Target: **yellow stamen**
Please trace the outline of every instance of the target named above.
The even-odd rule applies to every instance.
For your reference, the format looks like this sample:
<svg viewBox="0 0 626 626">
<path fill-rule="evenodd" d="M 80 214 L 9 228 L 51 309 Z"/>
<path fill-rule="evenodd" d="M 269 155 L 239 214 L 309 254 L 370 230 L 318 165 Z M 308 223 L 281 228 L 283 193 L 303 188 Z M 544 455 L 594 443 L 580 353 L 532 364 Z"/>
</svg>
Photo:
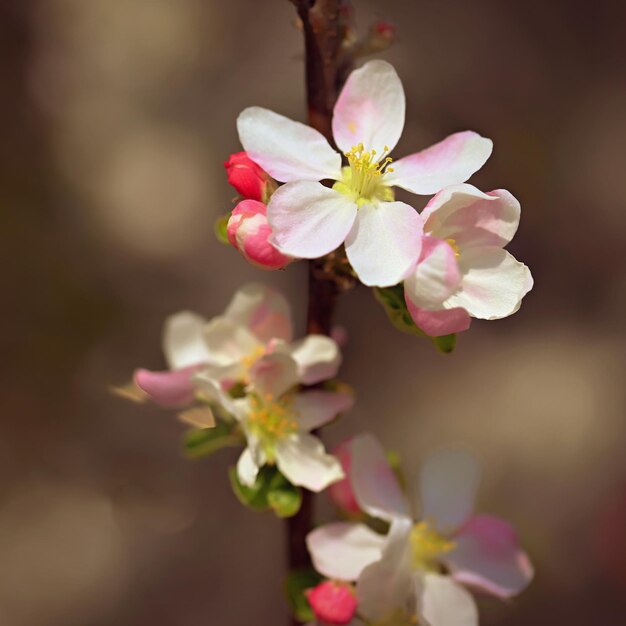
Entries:
<svg viewBox="0 0 626 626">
<path fill-rule="evenodd" d="M 411 532 L 410 541 L 413 557 L 413 564 L 415 568 L 437 571 L 440 569 L 439 562 L 439 557 L 449 552 L 455 547 L 455 543 L 438 534 L 427 522 L 423 521 L 414 526 Z"/>
<path fill-rule="evenodd" d="M 253 393 L 250 398 L 251 408 L 247 424 L 251 433 L 257 437 L 270 463 L 274 460 L 274 451 L 275 445 L 278 440 L 296 432 L 298 428 L 297 415 L 293 408 L 293 396 L 288 394 L 276 399 L 270 394 L 266 394 L 262 397 Z"/>
<path fill-rule="evenodd" d="M 345 153 L 349 166 L 340 190 L 348 192 L 354 195 L 357 201 L 362 200 L 366 201 L 375 198 L 387 199 L 388 189 L 382 184 L 381 180 L 385 173 L 389 171 L 389 166 L 393 160 L 388 154 L 390 149 L 386 145 L 382 154 L 378 157 L 376 150 L 365 151 L 364 144 L 360 143 Z"/>
<path fill-rule="evenodd" d="M 456 257 L 458 258 L 460 255 L 460 249 L 458 245 L 456 244 L 456 240 L 452 238 L 449 238 L 445 240 L 450 246 L 454 251 Z"/>
</svg>

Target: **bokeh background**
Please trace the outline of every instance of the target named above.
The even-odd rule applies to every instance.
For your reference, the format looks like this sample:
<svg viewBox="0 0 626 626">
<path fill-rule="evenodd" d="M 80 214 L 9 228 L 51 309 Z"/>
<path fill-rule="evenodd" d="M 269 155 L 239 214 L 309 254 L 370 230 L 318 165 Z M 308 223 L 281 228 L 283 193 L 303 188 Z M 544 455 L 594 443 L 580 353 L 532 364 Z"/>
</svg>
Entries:
<svg viewBox="0 0 626 626">
<path fill-rule="evenodd" d="M 303 120 L 302 39 L 288 1 L 202 0 L 3 0 L 0 4 L 0 188 L 3 301 L 0 451 L 0 623 L 4 626 L 171 626 L 277 624 L 286 622 L 279 583 L 283 565 L 283 527 L 273 517 L 243 510 L 229 490 L 226 472 L 237 454 L 228 450 L 203 461 L 189 462 L 181 454 L 182 425 L 155 407 L 133 405 L 109 394 L 109 385 L 125 382 L 135 366 L 161 368 L 160 335 L 163 317 L 182 308 L 213 315 L 222 311 L 235 288 L 249 280 L 265 280 L 288 293 L 302 331 L 306 274 L 304 264 L 263 276 L 212 236 L 213 220 L 233 206 L 222 163 L 238 146 L 234 121 L 241 108 L 256 103 Z M 510 250 L 532 268 L 537 284 L 516 316 L 499 322 L 476 322 L 449 357 L 392 329 L 367 289 L 352 291 L 339 303 L 338 322 L 350 329 L 342 377 L 358 389 L 358 408 L 325 436 L 334 444 L 353 431 L 370 429 L 401 454 L 410 478 L 427 452 L 449 442 L 461 442 L 478 452 L 486 468 L 479 505 L 515 522 L 536 565 L 537 577 L 529 590 L 509 605 L 483 602 L 483 625 L 625 624 L 626 618 L 626 436 L 624 371 L 626 111 L 626 4 L 572 0 L 509 2 L 357 0 L 357 29 L 362 33 L 379 17 L 397 25 L 397 44 L 380 56 L 396 64 L 408 97 L 407 128 L 396 154 L 421 148 L 455 131 L 471 128 L 495 140 L 495 154 L 472 182 L 485 190 L 505 186 L 521 199 L 524 219 Z M 319 518 L 325 520 L 332 512 L 322 501 Z"/>
</svg>

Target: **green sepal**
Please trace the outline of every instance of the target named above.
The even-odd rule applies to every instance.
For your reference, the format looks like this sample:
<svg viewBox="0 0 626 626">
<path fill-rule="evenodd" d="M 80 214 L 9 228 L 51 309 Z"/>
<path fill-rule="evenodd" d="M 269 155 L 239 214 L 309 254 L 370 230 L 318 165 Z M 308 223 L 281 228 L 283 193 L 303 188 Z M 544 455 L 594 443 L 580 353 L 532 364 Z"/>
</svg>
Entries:
<svg viewBox="0 0 626 626">
<path fill-rule="evenodd" d="M 313 588 L 319 584 L 324 578 L 312 569 L 304 569 L 292 570 L 288 575 L 284 583 L 284 589 L 288 604 L 296 620 L 304 623 L 316 620 L 314 614 L 305 594 L 306 590 Z"/>
<path fill-rule="evenodd" d="M 438 337 L 432 337 L 428 335 L 416 326 L 408 310 L 404 295 L 404 287 L 401 283 L 392 287 L 380 288 L 374 288 L 374 294 L 376 298 L 383 306 L 392 325 L 402 332 L 416 336 L 424 337 L 430 340 L 440 353 L 449 353 L 454 350 L 456 343 L 456 333 Z"/>
<path fill-rule="evenodd" d="M 230 217 L 230 213 L 218 217 L 214 224 L 214 231 L 215 235 L 219 242 L 228 245 L 230 245 L 227 234 L 227 227 L 228 221 Z"/>
<path fill-rule="evenodd" d="M 241 503 L 255 511 L 264 511 L 273 510 L 278 517 L 284 518 L 293 516 L 299 511 L 302 501 L 302 490 L 289 482 L 275 466 L 266 465 L 260 469 L 255 484 L 251 487 L 242 484 L 237 476 L 236 466 L 229 469 L 229 477 L 233 491 Z"/>
<path fill-rule="evenodd" d="M 238 430 L 235 424 L 222 421 L 217 421 L 215 427 L 207 429 L 193 429 L 186 432 L 183 439 L 183 449 L 186 456 L 191 459 L 196 459 L 205 457 L 224 447 L 243 445 L 245 442 L 241 434 Z"/>
</svg>

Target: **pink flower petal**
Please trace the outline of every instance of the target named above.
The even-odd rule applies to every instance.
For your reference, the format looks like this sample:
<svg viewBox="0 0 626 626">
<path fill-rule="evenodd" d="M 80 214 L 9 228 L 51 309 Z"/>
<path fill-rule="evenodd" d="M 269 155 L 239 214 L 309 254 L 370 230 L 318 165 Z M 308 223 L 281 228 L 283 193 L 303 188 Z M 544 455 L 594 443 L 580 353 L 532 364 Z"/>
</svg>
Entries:
<svg viewBox="0 0 626 626">
<path fill-rule="evenodd" d="M 374 205 L 366 205 L 359 208 L 356 220 L 346 240 L 346 249 L 347 257 L 362 283 L 368 286 L 378 286 L 383 287 L 395 285 L 403 280 L 414 266 L 420 255 L 422 243 L 422 221 L 418 213 L 410 206 L 401 202 L 381 202 Z"/>
<path fill-rule="evenodd" d="M 194 388 L 191 382 L 191 375 L 198 370 L 198 366 L 191 366 L 180 370 L 155 372 L 144 369 L 137 369 L 134 374 L 135 384 L 149 396 L 152 401 L 164 407 L 181 407 L 190 404 L 194 399 Z"/>
<path fill-rule="evenodd" d="M 496 190 L 485 194 L 468 183 L 444 189 L 431 199 L 422 213 L 425 224 L 424 228 L 427 233 L 441 239 L 453 239 L 461 251 L 469 247 L 486 246 L 503 247 L 512 239 L 518 227 L 521 211 L 519 202 L 506 190 Z"/>
<path fill-rule="evenodd" d="M 442 304 L 459 286 L 461 279 L 461 275 L 458 265 L 455 251 L 446 241 L 427 236 L 422 238 L 422 249 L 420 258 L 414 270 L 404 281 L 405 297 L 416 307 L 437 311 L 442 308 Z"/>
<path fill-rule="evenodd" d="M 405 300 L 410 314 L 417 327 L 431 337 L 437 337 L 455 333 L 462 332 L 469 329 L 471 322 L 471 318 L 467 311 L 460 307 L 448 309 L 442 309 L 435 311 L 426 310 L 416 306 L 412 303 L 405 293 Z"/>
<path fill-rule="evenodd" d="M 280 251 L 291 256 L 302 258 L 317 258 L 334 250 L 343 243 L 351 229 L 357 214 L 356 204 L 347 196 L 316 182 L 300 181 L 281 186 L 272 196 L 268 205 L 268 219 L 274 233 L 272 243 L 278 247 Z"/>
<path fill-rule="evenodd" d="M 301 180 L 318 181 L 324 179 L 338 180 L 341 176 L 341 157 L 330 145 L 321 133 L 309 126 L 292 120 L 266 109 L 259 107 L 249 107 L 238 116 L 237 125 L 240 140 L 250 158 L 278 181 L 285 182 Z"/>
<path fill-rule="evenodd" d="M 361 510 L 354 493 L 351 481 L 351 456 L 350 447 L 351 439 L 343 442 L 333 450 L 333 454 L 340 462 L 346 478 L 331 485 L 328 490 L 330 498 L 337 507 L 349 513 L 359 513 Z"/>
<path fill-rule="evenodd" d="M 426 149 L 403 158 L 393 163 L 393 172 L 388 173 L 385 177 L 385 183 L 392 186 L 399 186 L 415 194 L 428 195 L 435 193 L 450 185 L 454 185 L 464 182 L 474 173 L 483 166 L 491 154 L 493 145 L 491 140 L 484 138 L 472 131 L 465 131 L 450 135 L 442 141 Z"/>
<path fill-rule="evenodd" d="M 379 155 L 384 152 L 385 146 L 390 150 L 394 148 L 400 137 L 404 126 L 405 114 L 405 97 L 402 84 L 393 66 L 384 61 L 376 60 L 367 63 L 350 74 L 336 103 L 332 123 L 334 139 L 338 147 L 345 153 L 361 142 L 367 151 L 376 150 Z"/>
<path fill-rule="evenodd" d="M 275 399 L 279 398 L 287 391 L 298 383 L 297 366 L 295 362 L 290 356 L 283 353 L 276 352 L 262 356 L 249 370 L 250 383 L 253 389 L 258 393 L 262 395 L 268 395 Z"/>
<path fill-rule="evenodd" d="M 505 599 L 522 591 L 532 580 L 534 572 L 527 555 L 519 547 L 517 533 L 510 524 L 496 517 L 488 515 L 477 515 L 469 520 L 458 532 L 454 538 L 456 545 L 455 549 L 445 557 L 455 580 Z"/>
<path fill-rule="evenodd" d="M 315 389 L 297 394 L 294 404 L 294 411 L 297 415 L 297 420 L 300 430 L 311 431 L 331 421 L 338 415 L 351 409 L 354 403 L 354 398 L 352 394 L 319 390 Z"/>
</svg>

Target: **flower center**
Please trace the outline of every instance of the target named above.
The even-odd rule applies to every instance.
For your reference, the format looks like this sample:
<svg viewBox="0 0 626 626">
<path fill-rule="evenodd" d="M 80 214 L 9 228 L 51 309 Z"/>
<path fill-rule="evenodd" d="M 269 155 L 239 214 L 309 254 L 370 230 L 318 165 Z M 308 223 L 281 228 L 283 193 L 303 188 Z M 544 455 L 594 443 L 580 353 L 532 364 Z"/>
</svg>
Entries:
<svg viewBox="0 0 626 626">
<path fill-rule="evenodd" d="M 457 241 L 453 238 L 449 238 L 445 240 L 450 246 L 453 250 L 455 254 L 455 256 L 457 259 L 460 255 L 460 249 L 456 242 Z"/>
<path fill-rule="evenodd" d="M 417 569 L 422 569 L 436 571 L 440 570 L 438 560 L 440 556 L 451 551 L 455 547 L 455 543 L 438 534 L 427 522 L 423 521 L 414 525 L 410 535 L 410 543 L 412 551 L 413 561 L 413 566 Z"/>
<path fill-rule="evenodd" d="M 296 419 L 296 414 L 293 409 L 293 394 L 287 394 L 277 399 L 268 394 L 263 396 L 253 394 L 250 399 L 251 408 L 247 424 L 251 433 L 257 437 L 270 462 L 274 460 L 274 448 L 277 441 L 297 431 L 298 427 Z"/>
<path fill-rule="evenodd" d="M 385 172 L 393 172 L 393 168 L 389 167 L 392 162 L 391 158 L 387 156 L 389 149 L 386 145 L 382 154 L 378 157 L 376 150 L 366 151 L 362 142 L 345 153 L 349 165 L 342 169 L 342 180 L 336 183 L 333 188 L 342 193 L 352 196 L 359 206 L 378 200 L 392 201 L 394 197 L 392 189 L 384 184 L 383 180 Z"/>
</svg>

